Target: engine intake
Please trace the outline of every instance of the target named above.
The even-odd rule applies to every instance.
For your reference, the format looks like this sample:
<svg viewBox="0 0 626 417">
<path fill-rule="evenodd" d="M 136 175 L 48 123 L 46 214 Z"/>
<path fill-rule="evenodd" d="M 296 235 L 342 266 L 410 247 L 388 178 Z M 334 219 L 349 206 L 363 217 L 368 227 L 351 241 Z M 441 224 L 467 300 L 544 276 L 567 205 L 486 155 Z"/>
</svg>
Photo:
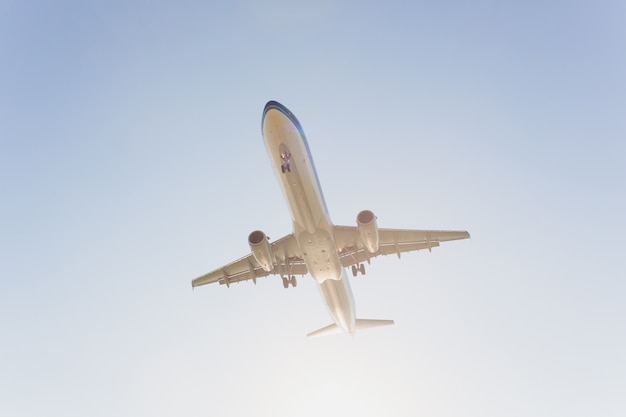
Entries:
<svg viewBox="0 0 626 417">
<path fill-rule="evenodd" d="M 364 210 L 357 214 L 357 226 L 364 246 L 370 254 L 378 251 L 379 247 L 379 241 L 378 230 L 376 221 L 376 217 L 372 211 L 368 210 Z"/>
<path fill-rule="evenodd" d="M 271 247 L 267 237 L 265 233 L 259 230 L 251 232 L 248 238 L 248 241 L 253 255 L 256 260 L 265 271 L 270 272 L 273 268 L 272 255 L 271 251 Z"/>
</svg>

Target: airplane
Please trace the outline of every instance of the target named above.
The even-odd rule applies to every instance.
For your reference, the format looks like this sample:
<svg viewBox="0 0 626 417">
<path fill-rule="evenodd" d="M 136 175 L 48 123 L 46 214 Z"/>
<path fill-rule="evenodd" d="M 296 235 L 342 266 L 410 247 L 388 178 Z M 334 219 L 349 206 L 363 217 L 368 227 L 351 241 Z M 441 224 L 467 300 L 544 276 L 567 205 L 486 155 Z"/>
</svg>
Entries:
<svg viewBox="0 0 626 417">
<path fill-rule="evenodd" d="M 426 249 L 430 250 L 441 242 L 470 238 L 468 231 L 412 230 L 377 228 L 377 218 L 371 210 L 364 210 L 358 213 L 355 226 L 341 226 L 332 224 L 322 192 L 306 137 L 299 121 L 286 107 L 275 101 L 269 101 L 265 106 L 262 117 L 262 134 L 272 166 L 290 210 L 294 232 L 270 243 L 266 234 L 259 230 L 251 232 L 247 240 L 252 252 L 222 267 L 192 280 L 192 288 L 203 285 L 217 282 L 228 287 L 233 283 L 251 280 L 256 284 L 258 278 L 274 275 L 280 276 L 284 288 L 297 287 L 296 275 L 309 274 L 318 285 L 325 304 L 333 322 L 306 335 L 310 337 L 343 332 L 352 336 L 356 330 L 394 324 L 393 320 L 356 319 L 355 303 L 345 268 L 350 268 L 352 275 L 365 274 L 365 263 L 377 256 L 395 254 L 400 258 L 401 253 Z"/>
</svg>

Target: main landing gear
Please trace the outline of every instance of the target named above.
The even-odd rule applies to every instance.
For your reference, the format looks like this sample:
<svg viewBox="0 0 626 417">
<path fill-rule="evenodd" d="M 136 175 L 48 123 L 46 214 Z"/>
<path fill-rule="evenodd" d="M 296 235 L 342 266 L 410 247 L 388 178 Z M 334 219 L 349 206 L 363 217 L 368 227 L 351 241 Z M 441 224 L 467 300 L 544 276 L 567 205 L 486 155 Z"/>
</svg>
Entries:
<svg viewBox="0 0 626 417">
<path fill-rule="evenodd" d="M 365 265 L 363 264 L 359 264 L 358 266 L 353 264 L 351 268 L 353 277 L 356 277 L 358 273 L 361 273 L 361 275 L 365 275 L 366 274 L 365 269 Z"/>
<path fill-rule="evenodd" d="M 297 285 L 297 281 L 296 277 L 292 275 L 288 278 L 284 276 L 282 277 L 281 277 L 283 282 L 283 286 L 285 289 L 289 288 L 290 285 L 295 288 Z"/>
</svg>

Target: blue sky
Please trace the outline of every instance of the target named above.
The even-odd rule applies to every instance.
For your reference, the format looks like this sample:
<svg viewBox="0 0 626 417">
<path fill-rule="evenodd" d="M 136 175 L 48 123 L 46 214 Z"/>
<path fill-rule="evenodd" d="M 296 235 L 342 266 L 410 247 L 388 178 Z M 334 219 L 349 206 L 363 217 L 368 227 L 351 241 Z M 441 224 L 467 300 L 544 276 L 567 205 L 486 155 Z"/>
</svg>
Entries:
<svg viewBox="0 0 626 417">
<path fill-rule="evenodd" d="M 626 410 L 626 282 L 625 252 L 626 172 L 626 8 L 622 2 L 356 2 L 240 1 L 216 6 L 207 2 L 23 2 L 0 0 L 0 285 L 0 414 L 15 416 L 205 415 L 242 416 L 394 415 L 399 416 L 622 416 Z M 308 340 L 303 335 L 330 322 L 313 282 L 303 277 L 296 289 L 285 291 L 277 277 L 231 287 L 209 286 L 190 291 L 191 279 L 247 253 L 247 233 L 260 228 L 275 239 L 291 231 L 290 218 L 263 146 L 260 129 L 262 106 L 277 99 L 295 113 L 305 129 L 333 222 L 352 225 L 359 210 L 373 209 L 381 227 L 468 229 L 471 241 L 453 242 L 427 253 L 375 259 L 365 275 L 352 281 L 359 318 L 394 318 L 396 326 L 357 333 L 355 339 L 339 336 Z"/>
</svg>

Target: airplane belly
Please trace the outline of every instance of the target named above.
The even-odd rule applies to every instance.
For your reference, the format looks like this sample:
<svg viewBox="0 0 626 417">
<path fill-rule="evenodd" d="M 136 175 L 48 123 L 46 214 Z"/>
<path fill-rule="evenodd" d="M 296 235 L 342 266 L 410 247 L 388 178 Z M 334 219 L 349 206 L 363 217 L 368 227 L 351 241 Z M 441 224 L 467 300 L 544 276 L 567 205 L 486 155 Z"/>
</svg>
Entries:
<svg viewBox="0 0 626 417">
<path fill-rule="evenodd" d="M 323 224 L 330 224 L 328 212 L 321 191 L 311 156 L 310 155 L 304 134 L 296 119 L 291 114 L 287 115 L 280 109 L 274 109 L 265 114 L 263 124 L 263 134 L 267 150 L 284 195 L 288 202 L 293 221 L 303 229 L 312 234 Z"/>
<path fill-rule="evenodd" d="M 263 136 L 267 150 L 284 195 L 288 202 L 294 225 L 294 232 L 310 275 L 319 283 L 329 280 L 339 280 L 342 275 L 342 267 L 332 233 L 333 229 L 319 183 L 313 162 L 304 133 L 297 119 L 285 108 L 277 106 L 271 107 L 264 113 L 263 124 Z"/>
<path fill-rule="evenodd" d="M 339 280 L 342 276 L 343 268 L 340 261 L 332 234 L 328 230 L 322 229 L 317 229 L 313 234 L 305 230 L 295 232 L 296 237 L 309 273 L 318 283 L 322 283 L 327 280 Z"/>
</svg>

